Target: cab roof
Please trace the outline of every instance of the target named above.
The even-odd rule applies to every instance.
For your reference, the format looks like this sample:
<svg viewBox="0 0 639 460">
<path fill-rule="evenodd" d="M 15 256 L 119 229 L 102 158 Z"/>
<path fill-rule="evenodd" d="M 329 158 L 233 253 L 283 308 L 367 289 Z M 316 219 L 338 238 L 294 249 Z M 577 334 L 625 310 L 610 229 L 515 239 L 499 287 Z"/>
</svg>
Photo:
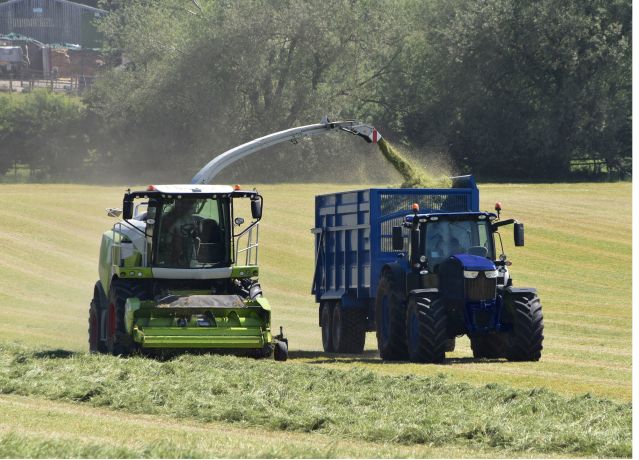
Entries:
<svg viewBox="0 0 639 460">
<path fill-rule="evenodd" d="M 194 193 L 211 194 L 228 194 L 234 192 L 234 187 L 227 185 L 179 184 L 171 184 L 167 185 L 150 185 L 146 191 L 156 191 L 169 194 L 190 194 Z"/>
<path fill-rule="evenodd" d="M 440 219 L 449 220 L 472 220 L 472 219 L 492 221 L 497 218 L 497 214 L 486 212 L 445 212 L 441 213 L 435 212 L 436 213 L 410 214 L 405 217 L 405 223 L 412 223 L 417 218 L 419 222 L 435 221 Z"/>
<path fill-rule="evenodd" d="M 214 198 L 218 195 L 222 197 L 252 197 L 260 194 L 255 190 L 242 190 L 239 186 L 219 185 L 189 184 L 166 184 L 164 185 L 149 185 L 146 190 L 128 191 L 125 196 L 130 200 L 136 197 L 142 197 L 163 195 L 174 196 L 213 196 Z"/>
</svg>

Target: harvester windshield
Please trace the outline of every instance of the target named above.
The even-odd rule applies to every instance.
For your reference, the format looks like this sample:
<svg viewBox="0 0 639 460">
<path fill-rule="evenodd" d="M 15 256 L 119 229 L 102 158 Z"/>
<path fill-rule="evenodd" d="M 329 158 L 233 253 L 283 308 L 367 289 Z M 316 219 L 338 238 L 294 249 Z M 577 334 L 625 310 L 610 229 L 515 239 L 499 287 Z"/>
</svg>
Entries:
<svg viewBox="0 0 639 460">
<path fill-rule="evenodd" d="M 156 259 L 156 266 L 170 268 L 205 268 L 229 264 L 230 257 L 229 244 L 229 233 L 228 200 L 220 200 L 208 197 L 202 198 L 184 196 L 164 199 L 158 216 L 156 230 L 157 234 Z"/>
<path fill-rule="evenodd" d="M 465 253 L 494 259 L 495 255 L 493 238 L 490 223 L 485 219 L 481 220 L 474 216 L 470 219 L 448 218 L 442 216 L 435 221 L 431 220 L 427 223 L 425 232 L 423 232 L 425 254 L 429 261 L 429 265 L 433 267 L 453 255 Z"/>
</svg>

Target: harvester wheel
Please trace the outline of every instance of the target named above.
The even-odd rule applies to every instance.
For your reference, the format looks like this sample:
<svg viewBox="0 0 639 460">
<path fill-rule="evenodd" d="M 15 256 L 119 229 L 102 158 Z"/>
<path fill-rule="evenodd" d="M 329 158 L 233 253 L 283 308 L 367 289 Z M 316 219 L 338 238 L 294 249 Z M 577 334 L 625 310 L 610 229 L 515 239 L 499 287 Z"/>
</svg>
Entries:
<svg viewBox="0 0 639 460">
<path fill-rule="evenodd" d="M 366 310 L 359 308 L 344 308 L 338 301 L 333 308 L 332 327 L 333 351 L 338 353 L 361 354 L 364 348 L 366 332 Z"/>
<path fill-rule="evenodd" d="M 94 288 L 94 295 L 90 304 L 88 325 L 89 347 L 89 351 L 92 353 L 105 353 L 107 350 L 106 345 L 100 336 L 101 330 L 101 311 L 103 307 L 102 298 L 104 294 L 100 295 L 101 289 L 101 284 L 99 281 Z"/>
<path fill-rule="evenodd" d="M 401 296 L 396 289 L 392 274 L 389 270 L 382 274 L 378 287 L 375 303 L 376 308 L 375 312 L 376 332 L 379 353 L 382 359 L 387 360 L 402 360 L 408 357 L 406 338 L 406 305 Z"/>
<path fill-rule="evenodd" d="M 329 353 L 334 351 L 333 347 L 332 328 L 332 310 L 330 302 L 325 301 L 321 303 L 321 324 L 322 340 L 323 348 L 325 352 Z"/>
<path fill-rule="evenodd" d="M 479 359 L 483 358 L 492 359 L 500 358 L 505 356 L 504 340 L 500 335 L 493 334 L 489 335 L 475 335 L 470 337 L 472 351 L 474 358 Z"/>
<path fill-rule="evenodd" d="M 124 280 L 114 279 L 111 284 L 109 292 L 107 315 L 107 338 L 106 343 L 108 352 L 114 355 L 128 356 L 136 349 L 136 345 L 133 341 L 130 335 L 126 333 L 125 318 L 124 320 L 126 299 L 135 297 L 145 299 L 145 291 L 143 287 L 136 283 L 132 283 Z"/>
<path fill-rule="evenodd" d="M 288 348 L 286 343 L 282 341 L 279 341 L 275 343 L 274 352 L 274 357 L 275 361 L 286 361 L 288 358 Z"/>
<path fill-rule="evenodd" d="M 100 339 L 100 318 L 99 311 L 95 304 L 95 299 L 90 303 L 89 316 L 89 325 L 88 329 L 89 341 L 89 351 L 92 353 L 103 353 L 106 351 L 106 347 Z"/>
<path fill-rule="evenodd" d="M 507 296 L 505 301 L 510 303 L 509 307 L 512 315 L 513 329 L 507 335 L 507 341 L 506 356 L 508 360 L 515 361 L 538 361 L 541 356 L 544 329 L 542 307 L 540 300 L 536 293 L 532 292 L 514 293 Z"/>
<path fill-rule="evenodd" d="M 408 303 L 407 320 L 406 326 L 409 357 L 412 362 L 440 363 L 444 361 L 445 352 L 450 343 L 447 334 L 447 317 L 444 303 L 437 296 L 411 296 Z"/>
</svg>

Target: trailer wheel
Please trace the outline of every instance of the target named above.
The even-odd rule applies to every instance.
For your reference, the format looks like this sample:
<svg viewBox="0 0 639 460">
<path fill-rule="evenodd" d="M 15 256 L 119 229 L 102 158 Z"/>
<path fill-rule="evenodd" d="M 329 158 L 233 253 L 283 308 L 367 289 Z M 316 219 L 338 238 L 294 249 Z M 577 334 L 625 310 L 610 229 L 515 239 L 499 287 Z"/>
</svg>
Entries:
<svg viewBox="0 0 639 460">
<path fill-rule="evenodd" d="M 332 325 L 332 350 L 339 353 L 361 354 L 364 350 L 366 331 L 366 311 L 360 308 L 344 308 L 338 301 L 333 308 Z"/>
<path fill-rule="evenodd" d="M 509 304 L 508 309 L 512 315 L 513 328 L 506 336 L 507 340 L 506 355 L 507 359 L 513 361 L 538 361 L 541 357 L 541 352 L 543 348 L 544 330 L 542 307 L 540 300 L 536 293 L 532 292 L 524 292 L 512 293 L 506 296 L 505 301 Z"/>
<path fill-rule="evenodd" d="M 444 303 L 436 296 L 413 296 L 409 298 L 406 324 L 409 359 L 414 362 L 440 363 L 444 361 L 446 349 L 450 345 L 447 333 L 447 317 Z"/>
<path fill-rule="evenodd" d="M 330 302 L 325 301 L 321 303 L 321 312 L 320 316 L 321 320 L 321 325 L 322 341 L 324 352 L 328 353 L 333 352 L 332 325 L 332 311 Z"/>
<path fill-rule="evenodd" d="M 474 358 L 479 359 L 483 358 L 494 359 L 505 357 L 505 347 L 502 335 L 492 334 L 490 335 L 474 335 L 470 337 L 472 351 Z"/>
<path fill-rule="evenodd" d="M 136 345 L 133 341 L 130 335 L 126 333 L 125 322 L 124 318 L 126 299 L 136 297 L 141 299 L 145 299 L 145 289 L 137 283 L 134 283 L 118 279 L 114 279 L 109 290 L 107 313 L 107 324 L 106 345 L 108 352 L 114 355 L 128 356 L 136 349 Z"/>
<path fill-rule="evenodd" d="M 385 360 L 402 360 L 408 357 L 406 338 L 406 306 L 400 294 L 396 291 L 393 278 L 390 271 L 386 271 L 381 276 L 376 295 L 375 308 L 376 333 L 379 353 L 381 358 Z"/>
</svg>

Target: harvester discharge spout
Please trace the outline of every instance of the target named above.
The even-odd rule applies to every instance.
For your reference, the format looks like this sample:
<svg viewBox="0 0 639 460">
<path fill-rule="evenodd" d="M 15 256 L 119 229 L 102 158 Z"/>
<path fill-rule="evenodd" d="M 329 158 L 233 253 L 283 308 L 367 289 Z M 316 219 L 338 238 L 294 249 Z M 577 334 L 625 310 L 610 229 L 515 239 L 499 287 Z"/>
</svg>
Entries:
<svg viewBox="0 0 639 460">
<path fill-rule="evenodd" d="M 339 130 L 360 136 L 370 143 L 376 143 L 383 137 L 373 126 L 354 120 L 331 122 L 326 116 L 317 124 L 309 125 L 293 128 L 263 136 L 231 149 L 217 156 L 201 169 L 191 180 L 191 184 L 207 184 L 225 168 L 240 159 L 277 144 L 287 141 L 295 143 L 302 139 Z"/>
</svg>

